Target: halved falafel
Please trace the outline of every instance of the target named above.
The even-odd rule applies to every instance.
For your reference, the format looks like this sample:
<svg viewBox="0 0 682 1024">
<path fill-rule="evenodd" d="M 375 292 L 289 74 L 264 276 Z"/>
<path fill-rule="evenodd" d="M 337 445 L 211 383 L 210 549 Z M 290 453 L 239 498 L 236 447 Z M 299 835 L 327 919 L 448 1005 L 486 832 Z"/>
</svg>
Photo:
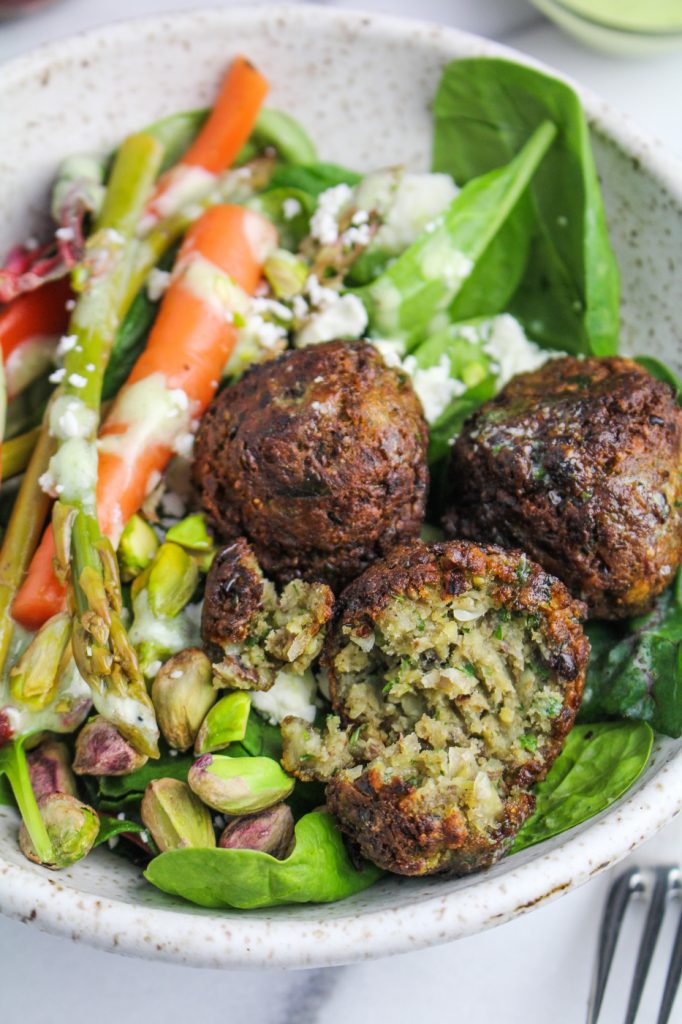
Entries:
<svg viewBox="0 0 682 1024">
<path fill-rule="evenodd" d="M 579 622 L 585 606 L 572 599 L 564 586 L 519 552 L 457 541 L 426 546 L 419 541 L 393 550 L 386 559 L 376 563 L 344 591 L 323 653 L 335 713 L 322 737 L 299 719 L 284 719 L 284 766 L 302 777 L 327 779 L 327 802 L 344 830 L 358 843 L 365 856 L 386 869 L 411 876 L 442 872 L 464 874 L 497 861 L 535 805 L 529 787 L 547 773 L 574 721 L 582 693 L 589 646 Z"/>
<path fill-rule="evenodd" d="M 321 652 L 328 623 L 332 616 L 334 601 L 332 590 L 324 583 L 293 580 L 278 594 L 274 584 L 265 578 L 252 550 L 243 537 L 217 552 L 207 576 L 201 623 L 202 638 L 214 661 L 214 686 L 233 689 L 269 690 L 275 682 L 278 672 L 283 669 L 301 676 Z"/>
<path fill-rule="evenodd" d="M 387 367 L 372 344 L 335 341 L 286 353 L 251 370 L 217 397 L 201 422 L 195 448 L 194 478 L 204 508 L 224 539 L 247 536 L 265 573 L 283 583 L 297 577 L 324 580 L 337 589 L 396 544 L 417 536 L 423 520 L 428 478 L 426 458 L 427 428 L 418 399 L 407 376 Z"/>
<path fill-rule="evenodd" d="M 671 582 L 682 559 L 682 413 L 671 388 L 631 360 L 620 358 L 552 359 L 536 372 L 519 375 L 467 420 L 452 449 L 448 470 L 449 499 L 443 525 L 449 535 L 521 547 L 535 560 L 563 580 L 574 595 L 587 602 L 593 616 L 616 620 L 649 610 L 655 597 Z"/>
</svg>

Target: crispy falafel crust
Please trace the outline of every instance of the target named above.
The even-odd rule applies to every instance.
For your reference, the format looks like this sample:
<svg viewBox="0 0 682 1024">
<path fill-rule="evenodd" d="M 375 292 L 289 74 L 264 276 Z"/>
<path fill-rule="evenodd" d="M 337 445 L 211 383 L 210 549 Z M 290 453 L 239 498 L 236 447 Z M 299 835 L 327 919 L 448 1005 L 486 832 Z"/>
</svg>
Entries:
<svg viewBox="0 0 682 1024">
<path fill-rule="evenodd" d="M 443 520 L 447 535 L 522 547 L 535 560 L 564 581 L 573 594 L 586 601 L 594 617 L 617 619 L 643 613 L 672 579 L 682 557 L 682 414 L 669 385 L 657 380 L 633 361 L 621 358 L 568 358 L 549 360 L 539 371 L 520 375 L 468 419 L 452 450 L 448 471 L 449 506 Z"/>
<path fill-rule="evenodd" d="M 195 450 L 194 477 L 204 508 L 224 539 L 244 535 L 248 538 L 265 573 L 283 583 L 297 577 L 323 580 L 337 589 L 396 544 L 417 536 L 423 521 L 428 478 L 426 457 L 428 434 L 421 407 L 407 376 L 387 367 L 372 344 L 335 341 L 284 353 L 280 358 L 255 367 L 217 397 L 200 423 Z"/>
<path fill-rule="evenodd" d="M 454 805 L 447 813 L 432 813 L 414 787 L 374 766 L 367 767 L 356 780 L 339 771 L 327 786 L 327 802 L 342 827 L 359 845 L 364 855 L 385 869 L 408 876 L 438 873 L 465 874 L 493 864 L 508 848 L 515 834 L 534 808 L 534 799 L 528 788 L 546 775 L 575 719 L 581 698 L 590 646 L 580 624 L 585 606 L 571 597 L 564 585 L 527 559 L 521 551 L 506 551 L 494 546 L 478 546 L 463 540 L 430 545 L 417 542 L 393 550 L 386 559 L 372 566 L 342 593 L 333 630 L 327 637 L 324 659 L 335 713 L 349 723 L 333 662 L 349 633 L 368 636 L 382 610 L 399 594 L 417 601 L 437 588 L 444 603 L 481 585 L 489 588 L 496 605 L 514 614 L 534 616 L 546 644 L 548 664 L 563 697 L 561 711 L 554 717 L 550 736 L 541 754 L 520 766 L 510 766 L 503 777 L 504 813 L 491 833 L 470 828 L 462 811 Z"/>
<path fill-rule="evenodd" d="M 245 538 L 240 537 L 216 553 L 207 576 L 201 621 L 202 637 L 205 644 L 219 646 L 225 643 L 240 643 L 247 637 L 253 618 L 262 606 L 264 585 L 259 565 Z"/>
</svg>

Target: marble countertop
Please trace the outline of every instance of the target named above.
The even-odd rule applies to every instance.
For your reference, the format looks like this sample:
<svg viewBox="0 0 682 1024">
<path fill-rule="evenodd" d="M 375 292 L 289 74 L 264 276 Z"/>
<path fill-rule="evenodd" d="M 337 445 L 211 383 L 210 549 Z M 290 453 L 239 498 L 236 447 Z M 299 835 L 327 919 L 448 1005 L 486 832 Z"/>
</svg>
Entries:
<svg viewBox="0 0 682 1024">
<path fill-rule="evenodd" d="M 505 1024 L 578 1024 L 584 1020 L 599 917 L 611 872 L 562 899 L 492 931 L 434 949 L 351 967 L 301 973 L 198 970 L 120 958 L 38 932 L 33 928 L 0 917 L 0 1018 L 8 1024 L 119 1024 L 179 1024 L 188 1020 L 209 1024 L 344 1024 L 349 1020 L 375 1023 L 390 1014 L 391 1024 L 413 1024 L 414 1020 L 498 1022 Z M 379 10 L 441 22 L 481 33 L 547 62 L 599 93 L 682 158 L 682 54 L 635 60 L 610 57 L 589 51 L 562 34 L 522 0 L 339 0 L 334 5 Z M 0 23 L 0 63 L 42 42 L 110 21 L 160 11 L 207 5 L 186 0 L 62 0 L 27 19 Z M 632 967 L 639 911 L 635 908 L 628 926 L 629 952 L 618 959 L 600 1024 L 621 1024 Z M 679 862 L 682 848 L 682 815 L 634 855 L 635 863 Z M 638 1019 L 643 1024 L 654 1020 L 655 993 L 662 991 L 663 963 L 653 974 Z M 682 995 L 671 1019 L 682 1024 Z M 672 921 L 664 926 L 670 939 Z"/>
</svg>

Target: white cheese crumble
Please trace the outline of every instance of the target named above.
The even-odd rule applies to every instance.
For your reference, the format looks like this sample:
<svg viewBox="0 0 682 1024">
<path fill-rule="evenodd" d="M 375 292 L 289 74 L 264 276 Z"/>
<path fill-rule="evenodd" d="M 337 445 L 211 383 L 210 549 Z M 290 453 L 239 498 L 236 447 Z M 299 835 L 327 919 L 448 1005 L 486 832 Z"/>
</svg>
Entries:
<svg viewBox="0 0 682 1024">
<path fill-rule="evenodd" d="M 559 352 L 551 352 L 542 348 L 527 338 L 520 323 L 511 314 L 500 314 L 490 321 L 490 333 L 483 343 L 484 350 L 490 357 L 498 378 L 498 387 L 503 388 L 514 375 L 538 369 L 549 359 L 564 354 Z"/>
<path fill-rule="evenodd" d="M 447 407 L 453 398 L 457 397 L 466 391 L 466 387 L 462 381 L 451 376 L 450 360 L 445 352 L 441 357 L 438 364 L 425 368 L 419 368 L 415 356 L 407 356 L 403 362 L 403 368 L 411 376 L 414 389 L 422 405 L 427 422 L 433 423 Z"/>
<path fill-rule="evenodd" d="M 56 348 L 56 355 L 59 357 L 63 356 L 76 347 L 78 341 L 78 337 L 75 333 L 70 335 L 65 335 L 61 337 Z"/>
<path fill-rule="evenodd" d="M 359 338 L 366 329 L 368 322 L 367 312 L 361 300 L 353 294 L 340 295 L 333 293 L 335 297 L 333 302 L 327 303 L 324 308 L 312 314 L 303 328 L 297 333 L 295 342 L 298 348 L 320 343 L 338 338 L 348 340 Z"/>
<path fill-rule="evenodd" d="M 282 669 L 277 675 L 273 686 L 267 691 L 252 691 L 251 696 L 252 705 L 267 718 L 271 724 L 278 724 L 286 717 L 292 715 L 312 723 L 315 717 L 316 711 L 314 700 L 316 689 L 315 678 L 309 669 L 302 676 Z"/>
<path fill-rule="evenodd" d="M 57 369 L 50 374 L 48 379 L 50 382 L 59 384 L 63 381 L 66 374 L 66 369 L 62 367 Z"/>
<path fill-rule="evenodd" d="M 353 197 L 353 190 L 346 184 L 340 184 L 322 192 L 318 198 L 318 205 L 311 218 L 310 225 L 310 231 L 311 237 L 323 245 L 330 245 L 337 241 L 339 234 L 339 218 L 344 208 L 349 205 Z"/>
<path fill-rule="evenodd" d="M 285 220 L 289 221 L 296 217 L 302 210 L 301 203 L 295 197 L 287 197 L 282 204 L 282 210 Z"/>
<path fill-rule="evenodd" d="M 371 248 L 395 255 L 401 252 L 414 242 L 420 233 L 428 228 L 450 203 L 459 191 L 449 175 L 440 173 L 426 173 L 418 174 L 405 172 L 403 168 L 395 167 L 368 174 L 355 189 L 355 200 L 358 206 L 373 210 L 383 220 L 371 243 Z"/>
<path fill-rule="evenodd" d="M 73 387 L 79 389 L 83 387 L 87 384 L 87 379 L 81 375 L 75 372 L 71 373 L 67 379 L 69 384 Z"/>
<path fill-rule="evenodd" d="M 148 275 L 146 283 L 148 297 L 153 302 L 158 301 L 166 291 L 171 281 L 171 273 L 157 268 L 153 268 Z"/>
<path fill-rule="evenodd" d="M 50 408 L 49 415 L 49 431 L 50 435 L 62 441 L 77 437 L 86 438 L 96 431 L 98 420 L 96 412 L 88 407 L 81 399 L 68 395 L 61 395 L 55 399 Z"/>
</svg>

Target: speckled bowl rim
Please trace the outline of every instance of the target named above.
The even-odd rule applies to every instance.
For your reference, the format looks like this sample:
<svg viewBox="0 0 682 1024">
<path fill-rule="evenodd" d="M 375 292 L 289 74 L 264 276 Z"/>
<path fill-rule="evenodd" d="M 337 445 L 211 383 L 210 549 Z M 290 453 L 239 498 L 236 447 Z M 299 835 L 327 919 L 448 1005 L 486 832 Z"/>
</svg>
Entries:
<svg viewBox="0 0 682 1024">
<path fill-rule="evenodd" d="M 264 922 L 248 913 L 230 919 L 223 944 L 214 942 L 216 926 L 228 923 L 220 913 L 195 913 L 141 905 L 137 908 L 122 900 L 100 897 L 60 882 L 60 876 L 0 860 L 0 911 L 37 927 L 119 953 L 209 967 L 311 967 L 350 962 L 409 951 L 473 934 L 526 912 L 582 884 L 622 858 L 668 823 L 682 808 L 682 749 L 645 785 L 579 833 L 568 833 L 565 839 L 496 877 L 486 872 L 473 876 L 457 892 L 426 898 L 418 904 L 378 911 L 349 904 L 349 914 L 326 920 L 323 905 L 316 919 L 304 921 L 283 915 Z M 469 51 L 504 57 L 544 69 L 570 82 L 564 75 L 511 49 L 465 32 L 386 15 L 305 6 L 306 17 L 322 24 L 337 23 L 375 33 L 378 42 L 403 39 L 417 29 L 432 36 L 439 49 L 452 49 L 453 57 Z M 665 152 L 660 143 L 640 132 L 630 121 L 592 93 L 571 82 L 582 97 L 592 128 L 626 153 L 682 208 L 682 166 Z M 159 16 L 122 21 L 44 45 L 0 67 L 0 86 L 44 70 L 55 60 L 86 56 L 102 42 L 124 44 L 128 34 L 155 27 Z M 163 15 L 164 21 L 179 31 L 199 17 L 210 17 L 238 28 L 269 11 L 273 18 L 300 17 L 301 6 L 280 5 L 267 8 L 213 8 Z M 482 913 L 480 895 L 483 888 L 494 913 Z"/>
</svg>

